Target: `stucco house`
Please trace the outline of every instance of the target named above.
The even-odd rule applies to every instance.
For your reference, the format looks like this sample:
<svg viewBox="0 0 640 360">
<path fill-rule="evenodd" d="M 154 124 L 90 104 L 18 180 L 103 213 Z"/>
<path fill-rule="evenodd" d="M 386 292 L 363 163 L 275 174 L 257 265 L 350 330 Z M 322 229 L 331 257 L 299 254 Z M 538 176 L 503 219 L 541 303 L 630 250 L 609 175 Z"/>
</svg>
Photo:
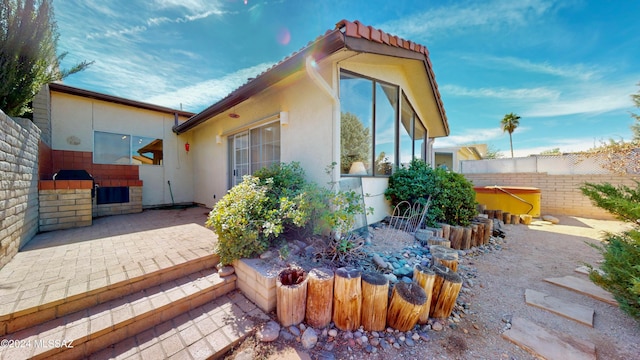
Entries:
<svg viewBox="0 0 640 360">
<path fill-rule="evenodd" d="M 449 135 L 449 127 L 427 48 L 360 23 L 342 20 L 334 28 L 198 114 L 173 127 L 173 131 L 190 144 L 193 164 L 193 198 L 195 202 L 211 206 L 245 175 L 276 162 L 300 162 L 310 179 L 320 184 L 349 177 L 361 177 L 366 206 L 374 207 L 374 213 L 367 218 L 369 222 L 379 221 L 389 213 L 389 207 L 383 196 L 392 170 L 416 157 L 434 164 L 433 139 Z M 330 179 L 324 169 L 332 163 L 338 164 Z"/>
<path fill-rule="evenodd" d="M 34 122 L 42 129 L 44 148 L 41 158 L 40 180 L 48 180 L 60 169 L 83 169 L 92 174 L 99 187 L 141 188 L 141 207 L 193 202 L 210 207 L 246 175 L 277 162 L 300 162 L 310 180 L 322 184 L 346 178 L 361 179 L 366 205 L 374 209 L 367 222 L 379 221 L 391 211 L 383 196 L 392 170 L 416 157 L 434 165 L 433 139 L 449 135 L 449 128 L 427 48 L 360 23 L 342 20 L 334 28 L 240 87 L 224 98 L 197 114 L 139 102 L 59 84 L 51 84 L 40 93 L 34 104 Z M 336 163 L 332 176 L 327 176 L 325 168 Z M 109 206 L 117 213 L 128 212 Z M 105 210 L 96 215 L 110 214 Z M 130 198 L 140 197 L 131 192 Z"/>
<path fill-rule="evenodd" d="M 434 147 L 434 153 L 435 155 L 433 165 L 437 167 L 445 167 L 450 170 L 456 172 L 461 172 L 461 161 L 470 160 L 481 160 L 486 156 L 488 149 L 486 144 L 469 144 L 471 145 L 448 147 Z"/>
<path fill-rule="evenodd" d="M 39 160 L 40 189 L 49 190 L 56 185 L 45 181 L 52 179 L 61 170 L 85 170 L 91 175 L 97 186 L 94 202 L 93 216 L 97 216 L 140 211 L 145 207 L 193 201 L 192 176 L 192 167 L 183 143 L 170 129 L 195 114 L 187 112 L 99 93 L 57 83 L 52 83 L 43 88 L 34 100 L 34 122 L 42 131 Z M 102 207 L 100 195 L 117 187 L 129 193 L 127 202 L 107 201 Z"/>
</svg>

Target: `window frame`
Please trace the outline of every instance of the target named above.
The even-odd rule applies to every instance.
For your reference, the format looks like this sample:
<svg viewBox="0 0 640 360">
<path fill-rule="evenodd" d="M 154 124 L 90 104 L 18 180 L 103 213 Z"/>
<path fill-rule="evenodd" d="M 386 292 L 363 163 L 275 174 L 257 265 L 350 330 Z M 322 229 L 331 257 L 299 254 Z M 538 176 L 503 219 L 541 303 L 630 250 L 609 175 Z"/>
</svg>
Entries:
<svg viewBox="0 0 640 360">
<path fill-rule="evenodd" d="M 160 138 L 156 138 L 147 136 L 136 135 L 129 133 L 120 133 L 108 131 L 98 130 L 93 130 L 93 140 L 92 163 L 96 164 L 111 165 L 122 165 L 145 166 L 163 166 L 164 152 L 164 145 L 162 149 L 162 156 L 160 157 L 159 164 L 134 163 L 133 156 L 133 151 L 134 147 L 133 140 L 134 138 L 139 139 L 151 139 L 150 145 L 154 141 L 159 140 L 164 144 L 164 139 Z M 100 155 L 96 150 L 97 146 L 96 135 L 100 133 L 101 134 L 115 135 L 119 137 L 128 137 L 128 144 L 127 155 L 128 163 L 106 162 L 96 157 Z"/>
<path fill-rule="evenodd" d="M 340 177 L 388 177 L 396 171 L 402 164 L 400 149 L 401 149 L 401 119 L 405 100 L 412 115 L 410 122 L 409 136 L 411 140 L 411 160 L 416 159 L 420 159 L 427 162 L 428 151 L 427 146 L 429 139 L 429 129 L 421 119 L 403 88 L 399 85 L 355 72 L 350 70 L 339 69 L 339 79 L 341 83 L 343 74 L 353 78 L 359 78 L 371 81 L 372 131 L 371 150 L 371 174 L 347 174 L 341 173 Z M 376 135 L 377 115 L 376 108 L 377 84 L 394 87 L 397 91 L 397 95 L 394 118 L 394 140 L 393 148 L 394 153 L 391 174 L 379 174 L 375 163 L 377 154 L 376 146 L 377 140 Z M 424 132 L 420 148 L 416 150 L 416 124 L 418 121 Z M 340 115 L 344 112 L 341 104 Z M 340 99 L 344 94 L 340 91 Z"/>
<path fill-rule="evenodd" d="M 251 152 L 252 146 L 251 140 L 252 130 L 258 129 L 275 124 L 279 130 L 278 141 L 279 147 L 277 163 L 281 163 L 282 145 L 282 136 L 280 119 L 279 118 L 275 120 L 257 124 L 258 125 L 251 126 L 227 135 L 228 174 L 228 188 L 235 186 L 235 164 L 236 166 L 235 157 L 236 155 L 234 145 L 235 137 L 246 133 L 248 142 L 247 149 L 247 164 L 249 168 L 248 175 L 251 175 L 260 169 L 252 170 L 253 165 Z M 262 138 L 260 146 L 262 147 Z M 259 169 L 266 167 L 264 166 Z"/>
</svg>

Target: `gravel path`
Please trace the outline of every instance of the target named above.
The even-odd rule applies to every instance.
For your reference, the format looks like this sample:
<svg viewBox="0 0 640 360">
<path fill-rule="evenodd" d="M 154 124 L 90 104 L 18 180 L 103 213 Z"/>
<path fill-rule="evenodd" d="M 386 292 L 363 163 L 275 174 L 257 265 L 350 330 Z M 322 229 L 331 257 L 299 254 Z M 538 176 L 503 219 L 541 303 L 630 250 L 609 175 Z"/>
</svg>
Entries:
<svg viewBox="0 0 640 360">
<path fill-rule="evenodd" d="M 559 217 L 561 223 L 557 225 L 537 221 L 530 225 L 505 225 L 506 239 L 497 249 L 483 253 L 475 252 L 463 257 L 460 262 L 463 274 L 469 279 L 459 299 L 469 306 L 458 322 L 442 321 L 442 330 L 434 331 L 441 326 L 432 324 L 434 329 L 423 328 L 412 332 L 423 336 L 410 345 L 403 343 L 398 348 L 378 349 L 371 352 L 353 340 L 352 336 L 341 332 L 335 337 L 323 335 L 319 329 L 318 343 L 312 350 L 305 350 L 296 336 L 280 336 L 274 343 L 260 343 L 252 338 L 227 358 L 235 359 L 237 354 L 249 355 L 255 359 L 417 359 L 536 359 L 536 357 L 501 337 L 501 333 L 508 328 L 511 317 L 523 317 L 547 329 L 553 329 L 595 343 L 598 359 L 640 359 L 640 325 L 616 307 L 545 282 L 544 278 L 566 276 L 587 277 L 575 272 L 575 268 L 586 263 L 596 265 L 601 256 L 597 250 L 587 244 L 598 244 L 603 231 L 617 232 L 624 229 L 624 224 L 616 221 L 602 221 L 571 217 Z M 589 327 L 538 308 L 526 305 L 524 297 L 525 288 L 540 291 L 569 302 L 591 307 L 595 310 L 594 327 Z M 411 337 L 412 333 L 387 333 L 382 337 L 398 339 Z"/>
</svg>

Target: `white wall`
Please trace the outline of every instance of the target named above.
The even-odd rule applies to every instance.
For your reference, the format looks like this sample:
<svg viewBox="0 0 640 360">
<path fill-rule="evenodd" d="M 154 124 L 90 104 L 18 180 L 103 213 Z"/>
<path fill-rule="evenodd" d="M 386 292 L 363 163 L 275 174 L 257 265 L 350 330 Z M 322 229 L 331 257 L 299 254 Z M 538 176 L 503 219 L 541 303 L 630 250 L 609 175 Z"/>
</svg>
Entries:
<svg viewBox="0 0 640 360">
<path fill-rule="evenodd" d="M 93 152 L 93 131 L 102 131 L 163 139 L 163 165 L 139 165 L 139 175 L 143 183 L 143 206 L 171 204 L 172 200 L 167 181 L 171 181 L 174 201 L 177 203 L 192 202 L 194 197 L 191 154 L 187 154 L 184 148 L 184 143 L 190 140 L 188 135 L 177 136 L 172 130 L 174 123 L 174 116 L 169 114 L 61 93 L 51 92 L 52 150 L 61 150 Z"/>
</svg>

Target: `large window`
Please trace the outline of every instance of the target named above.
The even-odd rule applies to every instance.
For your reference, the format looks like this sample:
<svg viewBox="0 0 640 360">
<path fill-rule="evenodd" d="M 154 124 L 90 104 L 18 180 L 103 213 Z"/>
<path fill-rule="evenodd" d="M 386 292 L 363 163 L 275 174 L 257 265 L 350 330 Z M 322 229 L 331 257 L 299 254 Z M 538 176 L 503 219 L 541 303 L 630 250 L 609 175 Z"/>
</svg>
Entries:
<svg viewBox="0 0 640 360">
<path fill-rule="evenodd" d="M 280 122 L 274 122 L 229 136 L 228 140 L 230 159 L 230 185 L 234 186 L 242 182 L 244 175 L 252 174 L 263 167 L 267 167 L 280 162 Z"/>
<path fill-rule="evenodd" d="M 398 105 L 398 87 L 346 72 L 342 72 L 340 85 L 341 101 L 341 174 L 356 175 L 390 175 L 395 161 L 395 140 L 395 125 Z"/>
<path fill-rule="evenodd" d="M 421 122 L 404 93 L 400 98 L 400 87 L 342 70 L 340 80 L 341 124 L 341 174 L 348 175 L 381 176 L 390 175 L 395 167 L 408 163 L 414 158 L 426 159 L 426 148 L 427 130 Z"/>
<path fill-rule="evenodd" d="M 127 164 L 142 165 L 146 164 L 153 165 L 162 165 L 163 157 L 163 140 L 146 137 L 137 136 L 133 136 L 129 134 L 123 134 L 95 131 L 94 134 L 94 143 L 93 162 L 101 164 Z"/>
</svg>

